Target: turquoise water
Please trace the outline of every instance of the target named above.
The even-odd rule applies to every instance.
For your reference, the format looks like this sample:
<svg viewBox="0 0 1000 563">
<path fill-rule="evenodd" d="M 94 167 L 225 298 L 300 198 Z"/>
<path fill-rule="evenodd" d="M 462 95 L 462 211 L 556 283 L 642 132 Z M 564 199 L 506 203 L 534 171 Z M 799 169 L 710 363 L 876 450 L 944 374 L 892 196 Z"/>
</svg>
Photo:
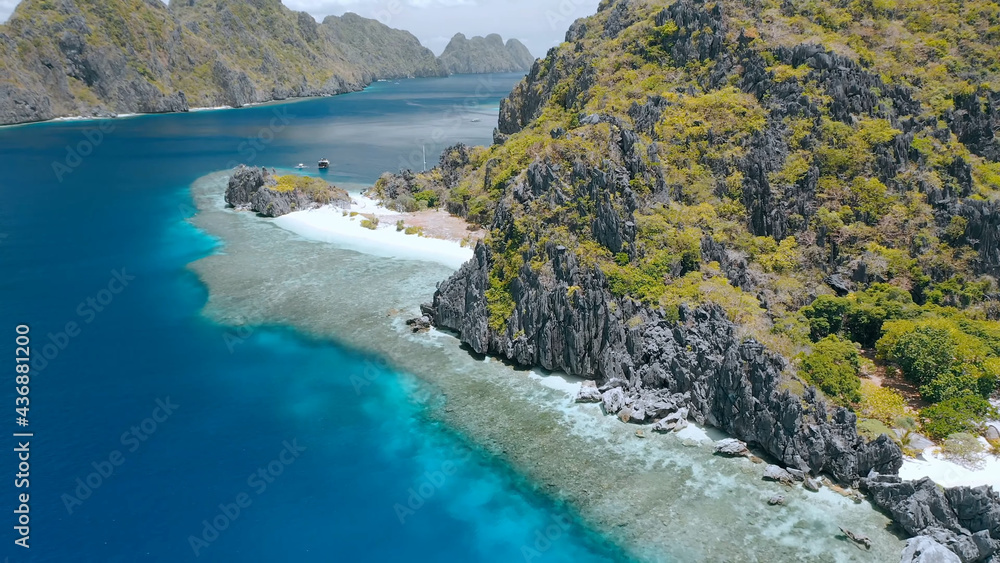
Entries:
<svg viewBox="0 0 1000 563">
<path fill-rule="evenodd" d="M 4 510 L 18 493 L 30 493 L 30 550 L 10 546 L 13 517 L 6 521 L 4 554 L 14 561 L 538 561 L 611 561 L 625 558 L 613 545 L 565 516 L 567 509 L 535 491 L 535 486 L 427 413 L 439 399 L 434 390 L 382 361 L 283 326 L 219 325 L 202 314 L 209 292 L 187 265 L 228 247 L 190 224 L 194 209 L 190 186 L 195 179 L 239 161 L 282 168 L 328 156 L 333 162 L 332 181 L 371 182 L 383 171 L 430 162 L 451 142 L 488 143 L 499 100 L 520 77 L 504 75 L 379 83 L 359 94 L 239 110 L 139 117 L 102 122 L 65 122 L 0 129 L 0 265 L 1 351 L 13 356 L 16 324 L 29 324 L 33 364 L 28 431 L 32 431 L 30 488 L 5 487 Z M 13 455 L 0 456 L 0 469 L 14 474 Z M 0 401 L 14 405 L 13 385 L 5 385 Z M 12 407 L 5 426 L 14 432 Z"/>
</svg>

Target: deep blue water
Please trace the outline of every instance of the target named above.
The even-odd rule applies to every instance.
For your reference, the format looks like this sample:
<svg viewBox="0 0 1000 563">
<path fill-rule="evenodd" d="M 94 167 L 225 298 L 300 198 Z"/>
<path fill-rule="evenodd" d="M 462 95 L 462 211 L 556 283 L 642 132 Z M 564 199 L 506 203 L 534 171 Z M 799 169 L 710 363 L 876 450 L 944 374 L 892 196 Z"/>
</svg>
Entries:
<svg viewBox="0 0 1000 563">
<path fill-rule="evenodd" d="M 218 243 L 185 221 L 192 211 L 188 186 L 198 177 L 240 161 L 279 167 L 331 157 L 335 181 L 373 181 L 380 172 L 405 165 L 420 168 L 425 148 L 430 162 L 450 142 L 489 143 L 497 103 L 519 77 L 493 76 L 379 83 L 363 93 L 249 109 L 85 122 L 64 122 L 0 129 L 0 354 L 8 356 L 0 399 L 4 452 L 0 457 L 3 550 L 11 561 L 520 561 L 561 511 L 511 471 L 428 417 L 423 404 L 410 398 L 416 384 L 379 360 L 278 327 L 233 328 L 216 325 L 201 315 L 207 291 L 186 265 L 218 249 Z M 533 561 L 602 561 L 617 557 L 596 536 L 574 524 Z M 15 426 L 14 382 L 15 326 L 29 324 L 33 364 L 27 429 Z M 15 489 L 16 463 L 12 431 L 30 430 L 30 487 Z M 15 496 L 30 493 L 30 550 L 14 546 Z M 200 539 L 197 558 L 190 537 Z M 357 381 L 372 382 L 357 394 Z M 427 500 L 408 498 L 411 489 Z"/>
</svg>

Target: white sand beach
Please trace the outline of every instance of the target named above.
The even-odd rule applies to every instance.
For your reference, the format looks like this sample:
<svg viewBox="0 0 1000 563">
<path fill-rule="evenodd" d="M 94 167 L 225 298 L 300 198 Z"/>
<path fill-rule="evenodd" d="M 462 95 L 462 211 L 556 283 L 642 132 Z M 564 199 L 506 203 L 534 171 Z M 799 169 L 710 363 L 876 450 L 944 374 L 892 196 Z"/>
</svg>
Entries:
<svg viewBox="0 0 1000 563">
<path fill-rule="evenodd" d="M 1000 491 L 1000 459 L 984 453 L 983 462 L 979 468 L 972 470 L 944 458 L 940 453 L 940 447 L 932 447 L 924 450 L 920 459 L 905 458 L 899 475 L 904 479 L 911 480 L 929 476 L 938 484 L 946 487 L 991 485 L 995 491 Z M 983 444 L 987 445 L 984 439 L 980 439 Z"/>
<path fill-rule="evenodd" d="M 456 270 L 473 256 L 473 249 L 469 246 L 463 246 L 460 241 L 406 234 L 396 229 L 396 221 L 405 215 L 379 206 L 375 201 L 363 196 L 353 195 L 354 204 L 346 215 L 344 209 L 328 206 L 319 209 L 296 212 L 275 219 L 274 224 L 308 239 L 334 244 L 340 247 L 371 255 L 409 260 L 435 262 Z M 367 215 L 380 218 L 380 224 L 373 230 L 361 226 Z M 357 213 L 353 218 L 351 212 Z"/>
</svg>

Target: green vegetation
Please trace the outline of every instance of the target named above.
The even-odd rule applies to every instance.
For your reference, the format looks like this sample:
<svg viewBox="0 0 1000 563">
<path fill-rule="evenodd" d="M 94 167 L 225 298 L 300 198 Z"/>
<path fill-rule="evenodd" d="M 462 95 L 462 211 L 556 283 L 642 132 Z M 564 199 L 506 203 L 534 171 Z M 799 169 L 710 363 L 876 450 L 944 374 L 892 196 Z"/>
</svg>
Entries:
<svg viewBox="0 0 1000 563">
<path fill-rule="evenodd" d="M 922 428 L 927 435 L 936 440 L 942 440 L 953 434 L 963 432 L 978 433 L 983 422 L 988 419 L 997 418 L 998 414 L 988 401 L 980 397 L 972 395 L 967 395 L 961 397 L 949 399 L 921 410 L 920 415 L 923 420 Z"/>
<path fill-rule="evenodd" d="M 830 398 L 836 402 L 844 405 L 861 401 L 861 381 L 858 376 L 860 363 L 857 345 L 831 334 L 814 345 L 811 352 L 802 357 L 799 372 L 807 381 L 820 389 Z"/>
<path fill-rule="evenodd" d="M 319 178 L 296 175 L 285 175 L 275 177 L 276 184 L 271 189 L 280 192 L 285 192 L 298 191 L 304 193 L 309 196 L 311 200 L 315 201 L 321 204 L 328 204 L 335 200 L 343 200 L 347 197 L 347 193 Z"/>
<path fill-rule="evenodd" d="M 859 390 L 861 398 L 857 408 L 858 415 L 866 418 L 878 420 L 886 424 L 899 424 L 900 420 L 907 416 L 905 397 L 892 389 L 881 387 L 868 380 L 861 380 Z"/>
</svg>

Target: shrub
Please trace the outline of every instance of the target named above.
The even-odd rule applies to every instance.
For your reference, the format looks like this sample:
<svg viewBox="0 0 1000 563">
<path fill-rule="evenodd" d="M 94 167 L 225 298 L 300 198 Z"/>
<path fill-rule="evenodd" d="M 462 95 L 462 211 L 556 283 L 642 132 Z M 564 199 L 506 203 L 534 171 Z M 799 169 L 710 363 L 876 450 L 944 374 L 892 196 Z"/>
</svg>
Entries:
<svg viewBox="0 0 1000 563">
<path fill-rule="evenodd" d="M 362 220 L 361 225 L 364 228 L 372 230 L 376 230 L 379 224 L 379 218 L 375 217 L 371 219 L 366 219 Z"/>
<path fill-rule="evenodd" d="M 831 334 L 838 334 L 842 328 L 844 316 L 848 308 L 848 303 L 846 299 L 829 295 L 821 295 L 810 305 L 800 310 L 808 320 L 810 328 L 810 335 L 813 340 L 817 341 Z"/>
<path fill-rule="evenodd" d="M 906 403 L 904 397 L 893 389 L 882 387 L 868 380 L 862 380 L 860 386 L 861 401 L 856 410 L 859 416 L 878 420 L 888 424 L 894 424 L 899 419 L 906 416 Z"/>
<path fill-rule="evenodd" d="M 424 236 L 424 228 L 417 226 L 412 226 L 408 227 L 405 227 L 405 231 L 404 231 L 406 235 L 416 235 L 420 237 Z"/>
<path fill-rule="evenodd" d="M 963 432 L 976 432 L 984 421 L 989 418 L 996 418 L 998 414 L 988 401 L 976 395 L 965 396 L 949 399 L 921 410 L 920 414 L 923 421 L 922 426 L 925 434 L 933 439 L 940 440 L 944 439 L 952 434 Z"/>
<path fill-rule="evenodd" d="M 945 457 L 971 469 L 978 469 L 982 467 L 984 461 L 983 454 L 984 449 L 977 436 L 963 432 L 950 435 L 945 441 L 942 447 L 942 452 Z"/>
<path fill-rule="evenodd" d="M 800 373 L 807 381 L 819 388 L 836 403 L 844 405 L 861 400 L 860 387 L 861 382 L 858 375 L 860 364 L 857 346 L 832 334 L 814 345 L 812 352 L 802 357 Z"/>
<path fill-rule="evenodd" d="M 399 232 L 404 230 L 405 228 L 405 224 L 404 220 L 398 220 L 396 223 L 396 231 Z"/>
</svg>

